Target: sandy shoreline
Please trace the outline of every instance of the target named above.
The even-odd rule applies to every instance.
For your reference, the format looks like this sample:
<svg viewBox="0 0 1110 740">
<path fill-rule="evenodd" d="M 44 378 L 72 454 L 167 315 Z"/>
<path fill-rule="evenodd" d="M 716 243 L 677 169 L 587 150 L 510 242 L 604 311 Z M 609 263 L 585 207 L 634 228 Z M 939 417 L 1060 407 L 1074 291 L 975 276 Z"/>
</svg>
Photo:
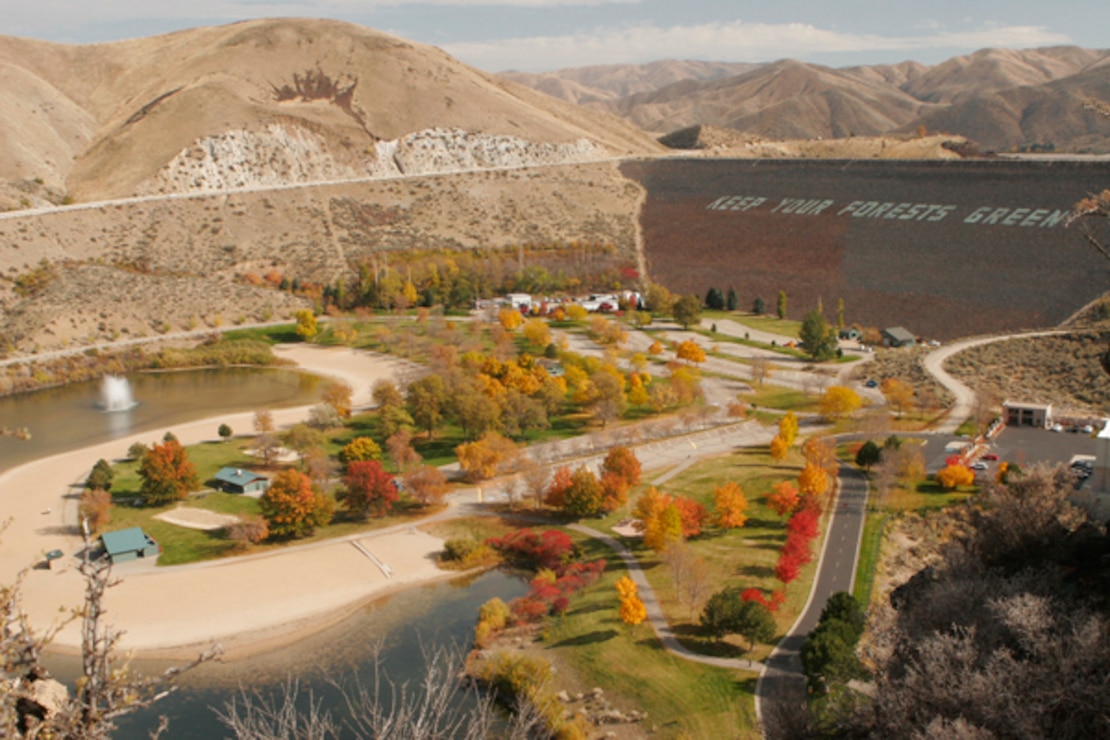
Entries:
<svg viewBox="0 0 1110 740">
<path fill-rule="evenodd" d="M 113 573 L 122 579 L 105 597 L 109 623 L 124 632 L 120 648 L 155 657 L 188 657 L 219 640 L 231 658 L 242 657 L 295 641 L 298 635 L 334 624 L 368 601 L 413 586 L 460 575 L 439 570 L 433 561 L 443 542 L 407 524 L 345 538 L 286 548 L 276 552 L 163 568 L 141 561 L 119 565 Z M 95 460 L 117 458 L 135 441 L 146 443 L 159 439 L 167 429 L 142 433 L 31 462 L 0 475 L 0 510 L 12 522 L 0 536 L 0 583 L 12 583 L 22 571 L 23 605 L 34 627 L 47 629 L 83 602 L 83 584 L 75 557 L 83 546 L 77 527 L 76 493 Z M 355 406 L 370 405 L 372 384 L 380 378 L 392 378 L 406 365 L 395 359 L 348 349 L 296 345 L 277 349 L 275 354 L 294 361 L 300 369 L 350 383 Z M 216 431 L 221 422 L 240 429 L 251 429 L 253 412 L 215 416 L 169 428 L 186 445 L 217 439 Z M 79 623 L 72 622 L 60 630 L 52 643 L 58 652 L 74 652 L 80 645 Z M 274 420 L 280 427 L 304 420 L 308 407 L 273 411 Z M 65 553 L 61 571 L 37 567 L 46 552 L 57 549 Z"/>
</svg>

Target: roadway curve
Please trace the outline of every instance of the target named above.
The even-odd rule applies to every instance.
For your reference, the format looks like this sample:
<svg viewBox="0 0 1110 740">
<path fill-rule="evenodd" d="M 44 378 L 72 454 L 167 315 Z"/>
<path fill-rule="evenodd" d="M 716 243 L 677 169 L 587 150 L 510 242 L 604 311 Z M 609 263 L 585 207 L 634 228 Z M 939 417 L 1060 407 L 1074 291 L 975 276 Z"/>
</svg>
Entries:
<svg viewBox="0 0 1110 740">
<path fill-rule="evenodd" d="M 1041 331 L 975 338 L 958 341 L 940 348 L 923 357 L 923 367 L 942 385 L 952 393 L 955 398 L 955 404 L 937 428 L 938 433 L 952 434 L 972 414 L 975 403 L 975 391 L 945 371 L 943 367 L 946 360 L 958 353 L 972 347 L 1018 338 L 1046 336 L 1064 334 L 1069 332 L 1062 330 Z"/>
<path fill-rule="evenodd" d="M 834 503 L 815 577 L 808 601 L 798 619 L 766 660 L 756 685 L 755 696 L 756 713 L 762 726 L 773 722 L 780 712 L 798 711 L 806 699 L 806 690 L 800 657 L 800 651 L 808 633 L 814 629 L 830 596 L 839 591 L 851 592 L 853 588 L 866 512 L 868 489 L 867 478 L 858 470 L 842 463 L 838 478 L 838 493 Z"/>
</svg>

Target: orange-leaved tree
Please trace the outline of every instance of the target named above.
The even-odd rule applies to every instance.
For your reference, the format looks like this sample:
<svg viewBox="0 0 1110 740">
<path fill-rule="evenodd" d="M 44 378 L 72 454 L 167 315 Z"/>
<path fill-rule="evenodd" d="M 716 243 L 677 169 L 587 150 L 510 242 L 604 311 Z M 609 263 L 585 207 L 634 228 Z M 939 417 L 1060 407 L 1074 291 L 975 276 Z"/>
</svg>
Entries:
<svg viewBox="0 0 1110 740">
<path fill-rule="evenodd" d="M 518 449 L 515 443 L 496 432 L 488 431 L 481 438 L 474 442 L 460 444 L 456 448 L 456 453 L 460 466 L 470 481 L 479 481 L 493 477 L 501 467 L 513 461 L 518 453 Z"/>
<path fill-rule="evenodd" d="M 640 481 L 642 469 L 640 461 L 633 451 L 624 446 L 615 446 L 608 452 L 602 464 L 602 473 L 610 472 L 621 477 L 629 488 L 636 486 Z"/>
<path fill-rule="evenodd" d="M 974 483 L 974 473 L 966 466 L 958 463 L 947 465 L 936 473 L 936 479 L 945 490 L 953 490 L 959 486 L 970 485 Z"/>
<path fill-rule="evenodd" d="M 157 506 L 184 499 L 189 492 L 197 489 L 199 485 L 197 473 L 184 448 L 175 438 L 170 437 L 163 443 L 153 445 L 143 457 L 138 471 L 141 479 L 140 492 L 144 505 Z"/>
<path fill-rule="evenodd" d="M 690 363 L 700 363 L 705 362 L 706 358 L 705 352 L 696 342 L 691 339 L 687 339 L 680 343 L 676 351 L 677 357 Z"/>
<path fill-rule="evenodd" d="M 749 506 L 741 487 L 735 482 L 731 481 L 714 489 L 715 505 L 718 526 L 727 529 L 743 527 L 746 523 L 747 519 L 746 511 Z"/>
<path fill-rule="evenodd" d="M 798 488 L 790 481 L 783 481 L 774 485 L 772 491 L 766 498 L 766 502 L 769 508 L 779 516 L 783 517 L 792 512 L 797 506 L 800 500 Z"/>
<path fill-rule="evenodd" d="M 908 383 L 896 378 L 887 378 L 882 381 L 880 388 L 883 395 L 889 404 L 897 410 L 900 419 L 905 411 L 912 411 L 914 407 L 914 390 Z"/>
<path fill-rule="evenodd" d="M 269 537 L 277 539 L 308 536 L 319 526 L 325 525 L 331 520 L 335 507 L 334 500 L 314 490 L 308 477 L 293 469 L 286 469 L 277 474 L 259 501 L 259 507 L 269 526 Z"/>
<path fill-rule="evenodd" d="M 807 462 L 799 476 L 798 481 L 798 487 L 802 495 L 818 497 L 824 494 L 828 491 L 830 483 L 829 477 L 824 470 L 811 462 Z"/>
</svg>

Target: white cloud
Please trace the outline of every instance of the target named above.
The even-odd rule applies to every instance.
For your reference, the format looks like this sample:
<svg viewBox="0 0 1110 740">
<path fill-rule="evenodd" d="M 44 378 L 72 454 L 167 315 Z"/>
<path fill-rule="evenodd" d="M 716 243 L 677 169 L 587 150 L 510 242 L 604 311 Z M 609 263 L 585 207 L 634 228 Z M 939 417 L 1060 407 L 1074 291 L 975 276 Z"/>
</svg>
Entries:
<svg viewBox="0 0 1110 740">
<path fill-rule="evenodd" d="M 463 61 L 487 70 L 498 71 L 509 69 L 548 70 L 594 64 L 633 63 L 667 58 L 727 61 L 766 61 L 786 57 L 804 59 L 828 53 L 911 52 L 934 49 L 973 49 L 995 46 L 1022 48 L 1072 42 L 1068 36 L 1037 26 L 1009 26 L 993 25 L 975 30 L 956 32 L 941 31 L 911 36 L 889 36 L 845 33 L 801 23 L 783 24 L 737 22 L 660 28 L 649 24 L 600 29 L 580 35 L 518 38 L 475 43 L 448 43 L 442 48 Z"/>
</svg>

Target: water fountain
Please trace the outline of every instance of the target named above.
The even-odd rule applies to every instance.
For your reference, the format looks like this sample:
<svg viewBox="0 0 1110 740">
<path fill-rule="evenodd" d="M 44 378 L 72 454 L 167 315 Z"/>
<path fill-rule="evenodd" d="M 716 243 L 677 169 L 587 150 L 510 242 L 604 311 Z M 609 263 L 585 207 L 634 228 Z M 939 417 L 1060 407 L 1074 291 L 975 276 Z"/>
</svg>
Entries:
<svg viewBox="0 0 1110 740">
<path fill-rule="evenodd" d="M 134 400 L 129 382 L 125 377 L 108 375 L 102 379 L 101 392 L 101 408 L 108 412 L 126 411 L 136 406 L 138 402 Z"/>
</svg>

